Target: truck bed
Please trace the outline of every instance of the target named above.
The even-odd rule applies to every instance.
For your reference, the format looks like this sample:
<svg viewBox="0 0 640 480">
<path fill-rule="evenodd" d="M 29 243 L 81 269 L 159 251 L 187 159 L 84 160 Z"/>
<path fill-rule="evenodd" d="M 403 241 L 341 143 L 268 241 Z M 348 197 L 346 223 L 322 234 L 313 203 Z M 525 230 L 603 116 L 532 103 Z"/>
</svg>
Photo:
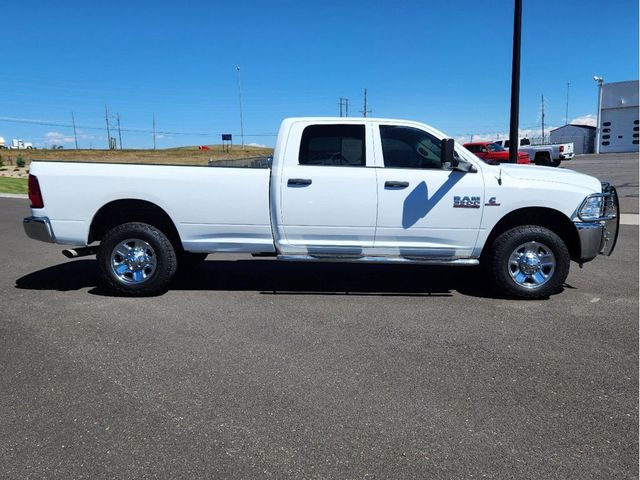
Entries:
<svg viewBox="0 0 640 480">
<path fill-rule="evenodd" d="M 260 252 L 273 251 L 269 209 L 269 184 L 271 171 L 265 163 L 246 165 L 253 168 L 228 167 L 148 165 L 66 162 L 32 162 L 30 173 L 38 177 L 44 200 L 44 208 L 37 213 L 48 217 L 58 243 L 74 245 L 87 244 L 91 222 L 98 210 L 111 202 L 132 199 L 150 202 L 163 209 L 174 222 L 186 251 L 225 251 Z"/>
</svg>

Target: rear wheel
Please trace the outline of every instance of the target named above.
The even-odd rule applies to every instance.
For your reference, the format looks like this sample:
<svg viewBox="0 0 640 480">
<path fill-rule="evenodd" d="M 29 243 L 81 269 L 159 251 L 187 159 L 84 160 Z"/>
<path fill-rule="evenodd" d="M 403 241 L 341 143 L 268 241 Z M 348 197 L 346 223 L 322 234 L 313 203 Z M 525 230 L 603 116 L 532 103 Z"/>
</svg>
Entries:
<svg viewBox="0 0 640 480">
<path fill-rule="evenodd" d="M 551 161 L 548 155 L 546 154 L 539 154 L 535 156 L 534 162 L 536 165 L 543 166 L 549 166 L 551 165 Z"/>
<path fill-rule="evenodd" d="M 165 290 L 176 272 L 177 264 L 175 251 L 171 243 L 163 232 L 150 225 L 142 223 L 126 223 L 117 226 L 107 232 L 101 242 L 97 255 L 102 283 L 110 290 L 129 296 L 144 296 L 158 294 Z"/>
<path fill-rule="evenodd" d="M 529 299 L 535 299 L 546 298 L 551 294 L 558 292 L 561 288 L 569 273 L 570 257 L 567 247 L 561 238 L 551 230 L 543 227 L 532 225 L 527 225 L 514 228 L 503 233 L 495 239 L 488 259 L 490 270 L 500 291 L 510 297 Z"/>
<path fill-rule="evenodd" d="M 561 163 L 561 159 L 555 159 L 554 161 L 553 159 L 552 166 L 554 167 L 558 167 Z"/>
</svg>

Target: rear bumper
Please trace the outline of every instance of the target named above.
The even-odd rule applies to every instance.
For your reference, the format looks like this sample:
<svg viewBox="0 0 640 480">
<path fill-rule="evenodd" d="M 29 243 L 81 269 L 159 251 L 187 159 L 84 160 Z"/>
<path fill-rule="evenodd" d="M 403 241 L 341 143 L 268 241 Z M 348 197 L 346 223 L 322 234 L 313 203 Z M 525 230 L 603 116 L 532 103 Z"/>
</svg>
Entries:
<svg viewBox="0 0 640 480">
<path fill-rule="evenodd" d="M 31 217 L 27 217 L 23 219 L 23 227 L 25 232 L 28 237 L 37 240 L 50 243 L 55 243 L 55 237 L 48 217 Z"/>
<path fill-rule="evenodd" d="M 573 153 L 564 153 L 559 155 L 562 160 L 570 160 L 574 158 L 575 154 Z"/>
</svg>

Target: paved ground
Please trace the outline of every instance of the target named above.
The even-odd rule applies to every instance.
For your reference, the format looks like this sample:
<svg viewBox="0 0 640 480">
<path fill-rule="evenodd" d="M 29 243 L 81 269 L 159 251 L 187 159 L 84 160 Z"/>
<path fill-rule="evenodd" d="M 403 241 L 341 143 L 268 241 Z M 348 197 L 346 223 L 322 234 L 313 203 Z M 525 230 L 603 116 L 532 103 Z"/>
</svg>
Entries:
<svg viewBox="0 0 640 480">
<path fill-rule="evenodd" d="M 142 299 L 113 298 L 96 288 L 96 266 L 93 260 L 64 261 L 59 247 L 25 239 L 19 220 L 29 211 L 23 199 L 0 199 L 1 293 L 0 342 L 0 478 L 445 478 L 583 479 L 638 478 L 638 226 L 623 226 L 617 251 L 610 259 L 599 258 L 581 270 L 574 265 L 564 292 L 545 301 L 518 302 L 491 298 L 474 271 L 374 265 L 293 264 L 215 256 L 162 297 Z M 627 173 L 608 172 L 629 198 L 627 212 L 638 199 L 637 160 L 620 161 Z M 589 158 L 572 162 L 572 168 L 601 168 Z"/>
</svg>

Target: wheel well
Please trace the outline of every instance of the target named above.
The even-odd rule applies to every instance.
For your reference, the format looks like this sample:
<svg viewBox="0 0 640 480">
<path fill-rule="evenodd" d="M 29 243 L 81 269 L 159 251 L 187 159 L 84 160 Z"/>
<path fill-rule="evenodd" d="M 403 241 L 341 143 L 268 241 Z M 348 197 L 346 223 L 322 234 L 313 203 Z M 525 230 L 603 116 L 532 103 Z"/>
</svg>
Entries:
<svg viewBox="0 0 640 480">
<path fill-rule="evenodd" d="M 491 247 L 495 239 L 504 232 L 512 228 L 523 225 L 535 225 L 547 228 L 557 234 L 565 243 L 569 251 L 572 260 L 578 261 L 580 256 L 580 243 L 577 231 L 574 224 L 566 215 L 559 211 L 553 209 L 541 207 L 527 207 L 513 211 L 506 215 L 494 226 L 485 243 L 481 256 L 484 256 Z"/>
<path fill-rule="evenodd" d="M 550 160 L 551 159 L 551 155 L 547 152 L 537 152 L 535 155 L 534 160 L 545 159 L 545 158 Z"/>
<path fill-rule="evenodd" d="M 110 202 L 99 209 L 92 221 L 89 233 L 88 243 L 101 240 L 108 231 L 118 225 L 130 222 L 139 222 L 148 224 L 154 226 L 164 233 L 176 248 L 182 248 L 180 238 L 174 223 L 166 212 L 161 208 L 153 203 L 147 201 L 136 199 L 123 199 Z"/>
</svg>

